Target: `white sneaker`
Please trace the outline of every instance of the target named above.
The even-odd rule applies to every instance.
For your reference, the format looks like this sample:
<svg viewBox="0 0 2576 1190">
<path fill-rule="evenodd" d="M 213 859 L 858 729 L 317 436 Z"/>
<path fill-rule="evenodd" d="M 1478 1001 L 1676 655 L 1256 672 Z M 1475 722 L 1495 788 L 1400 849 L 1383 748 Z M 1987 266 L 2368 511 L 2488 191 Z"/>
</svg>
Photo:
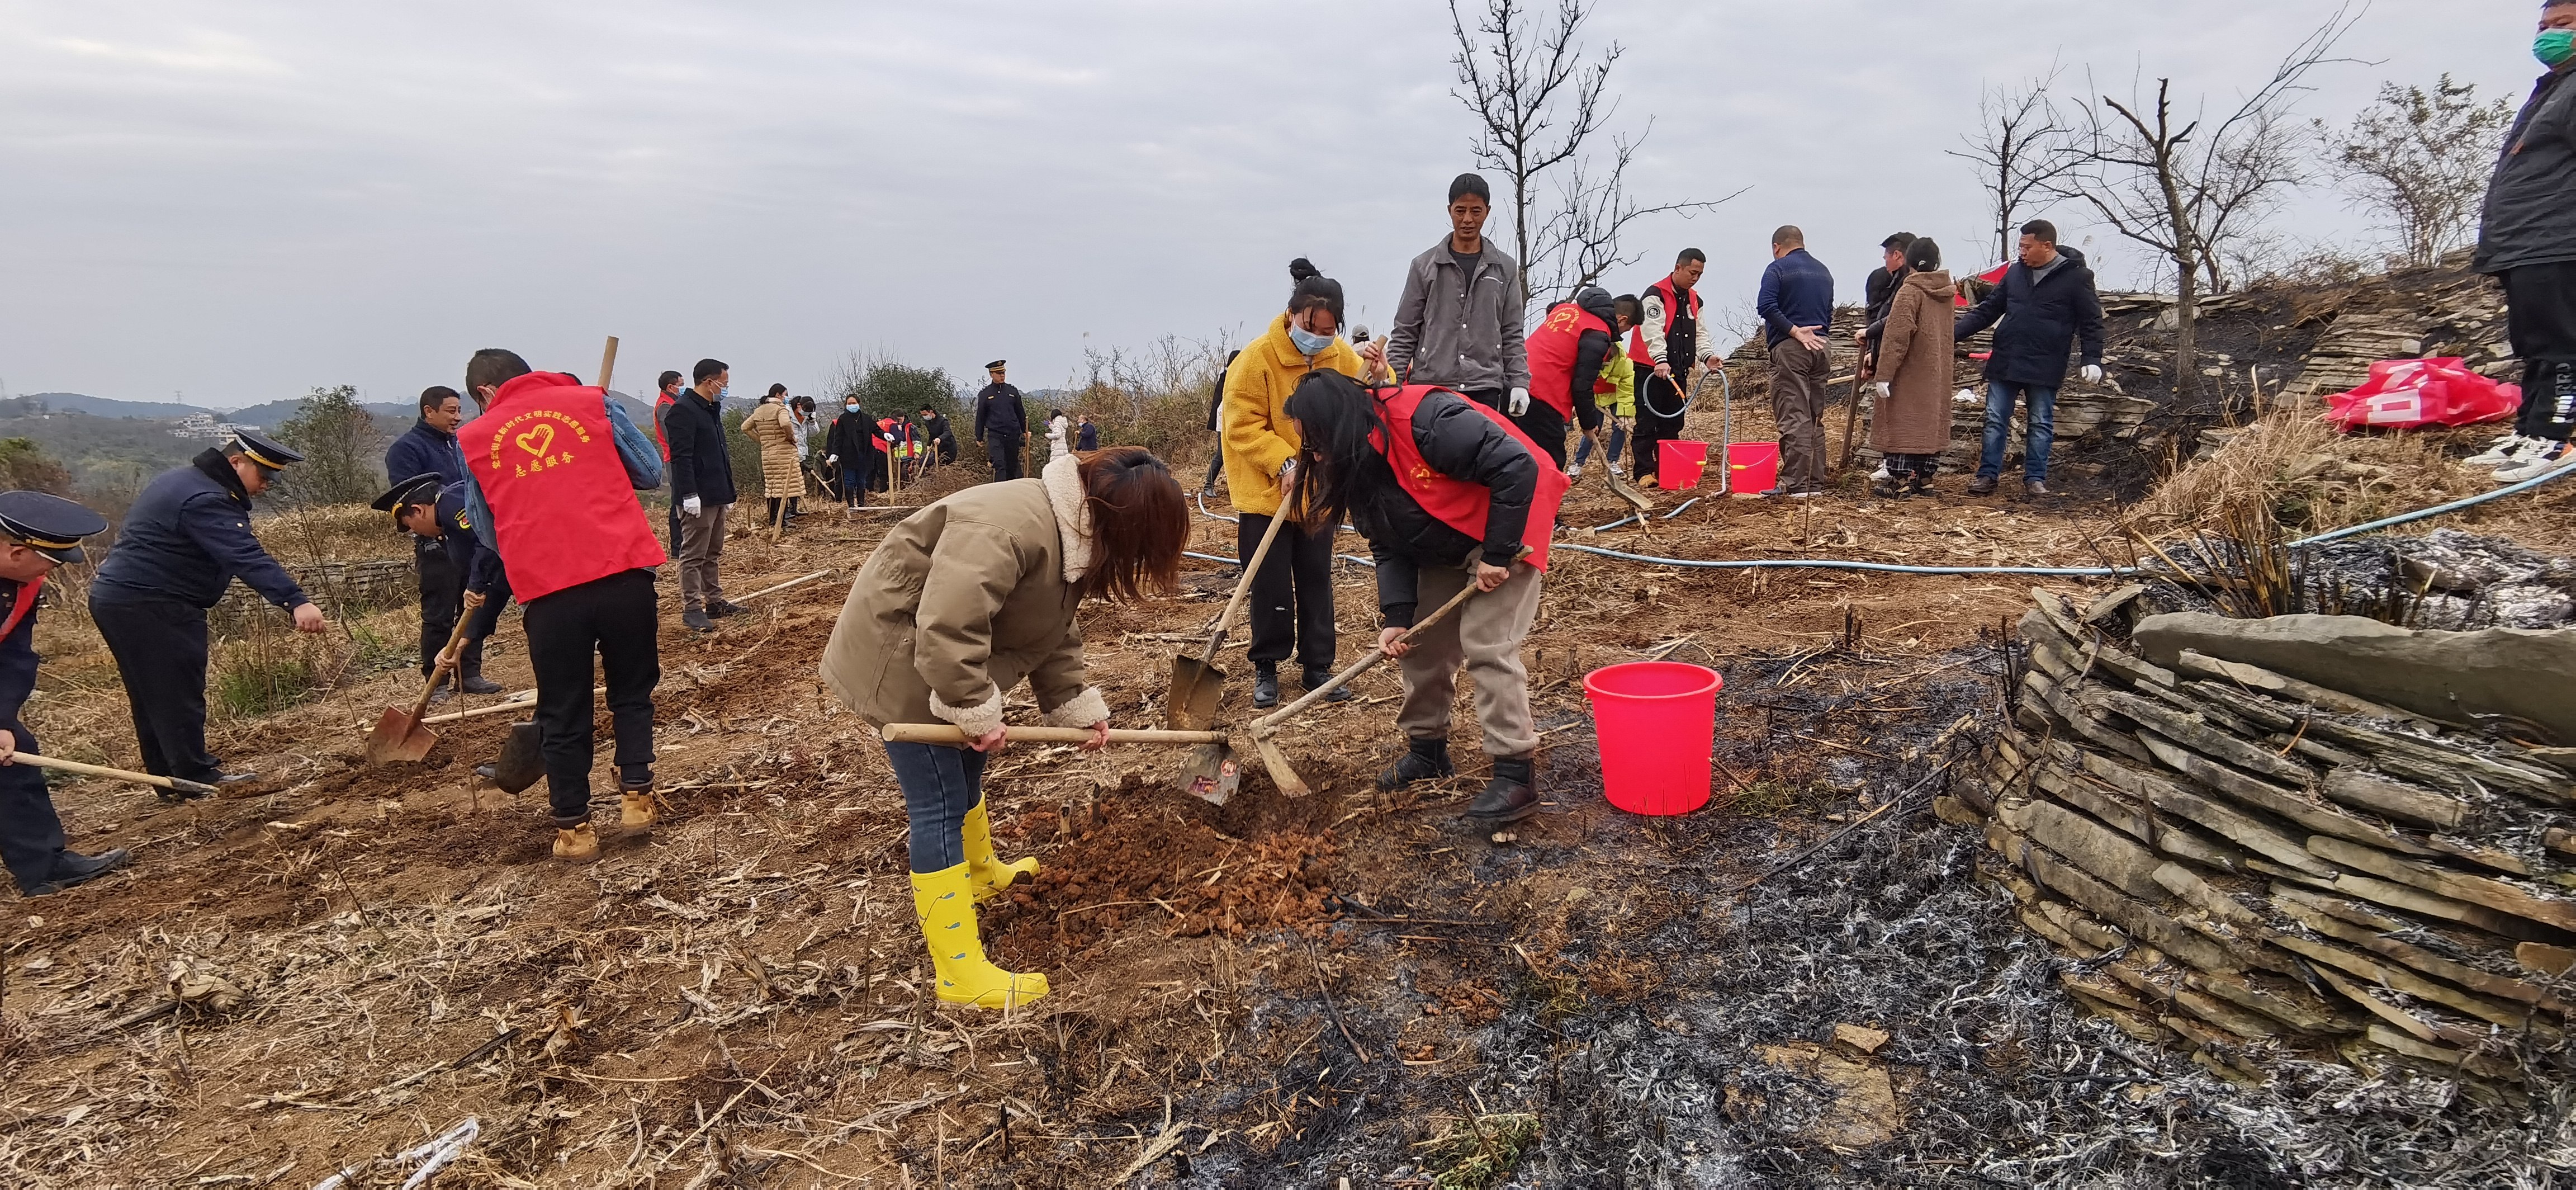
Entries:
<svg viewBox="0 0 2576 1190">
<path fill-rule="evenodd" d="M 2516 483 L 2546 475 L 2576 462 L 2576 450 L 2570 450 L 2569 444 L 2540 440 L 2543 448 L 2529 452 L 2523 457 L 2497 469 L 2495 479 L 2507 483 Z"/>
<path fill-rule="evenodd" d="M 1891 480 L 1893 476 L 1887 464 L 1883 461 L 1869 477 L 1872 482 L 1883 482 Z"/>
<path fill-rule="evenodd" d="M 1583 472 L 1585 464 L 1577 463 L 1572 465 L 1568 468 L 1566 473 L 1570 479 L 1579 479 Z"/>
<path fill-rule="evenodd" d="M 1626 471 L 1622 465 L 1615 462 L 1607 464 L 1609 471 L 1613 476 L 1626 477 Z"/>
<path fill-rule="evenodd" d="M 2465 465 L 2498 467 L 2523 459 L 2531 449 L 2548 445 L 2546 440 L 2513 433 L 2499 439 L 2483 452 L 2463 460 Z"/>
</svg>

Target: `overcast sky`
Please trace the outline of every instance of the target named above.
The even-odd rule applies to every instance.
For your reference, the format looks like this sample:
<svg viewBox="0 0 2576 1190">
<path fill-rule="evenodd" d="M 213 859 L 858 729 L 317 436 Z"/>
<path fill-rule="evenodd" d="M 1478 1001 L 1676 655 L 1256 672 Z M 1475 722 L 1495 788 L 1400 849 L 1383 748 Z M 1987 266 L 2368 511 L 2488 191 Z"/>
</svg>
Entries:
<svg viewBox="0 0 2576 1190">
<path fill-rule="evenodd" d="M 386 402 L 459 381 L 470 351 L 495 344 L 594 380 L 602 336 L 620 335 L 619 389 L 712 354 L 733 364 L 737 394 L 775 381 L 812 392 L 851 351 L 885 353 L 967 378 L 996 355 L 1031 389 L 1074 378 L 1085 346 L 1140 346 L 1163 334 L 1242 342 L 1284 304 L 1288 258 L 1305 254 L 1346 284 L 1355 320 L 1383 328 L 1408 259 L 1442 236 L 1445 182 L 1470 165 L 1470 117 L 1453 97 L 1447 8 L 1418 0 L 831 3 L 539 3 L 0 2 L 0 385 L 232 408 L 347 382 Z M 1746 194 L 1714 214 L 1639 225 L 1632 244 L 1647 259 L 1610 280 L 1633 292 L 1686 244 L 1708 250 L 1712 305 L 1747 307 L 1775 224 L 1798 222 L 1852 297 L 1887 231 L 1940 235 L 1957 265 L 1990 254 L 1984 209 L 1966 165 L 1943 155 L 1975 122 L 1979 89 L 2063 63 L 2123 93 L 2140 67 L 2224 107 L 2333 7 L 2321 0 L 1601 2 L 1590 37 L 1621 43 L 1619 128 L 1655 127 L 1632 181 L 1649 201 Z M 2378 64 L 2327 67 L 2303 111 L 2339 120 L 2387 79 L 2428 83 L 2444 71 L 2518 104 L 2532 82 L 2533 0 L 2381 0 L 2343 47 Z M 2367 222 L 2322 188 L 2293 203 L 2284 230 L 2313 238 L 2367 235 Z M 2140 280 L 2142 253 L 2103 236 L 2091 246 L 2111 283 Z M 2059 210 L 2070 243 L 2098 234 Z"/>
</svg>

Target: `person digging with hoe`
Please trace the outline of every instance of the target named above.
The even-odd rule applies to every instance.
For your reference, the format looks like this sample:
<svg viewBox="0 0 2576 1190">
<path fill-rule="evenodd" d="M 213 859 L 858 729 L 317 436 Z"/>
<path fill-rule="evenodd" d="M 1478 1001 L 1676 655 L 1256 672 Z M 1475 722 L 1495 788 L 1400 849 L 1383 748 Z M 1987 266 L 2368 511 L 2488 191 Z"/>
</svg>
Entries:
<svg viewBox="0 0 2576 1190">
<path fill-rule="evenodd" d="M 965 747 L 893 742 L 885 745 L 909 819 L 909 860 L 916 910 L 937 976 L 937 997 L 946 1003 L 1008 1009 L 1049 994 L 1046 975 L 1003 971 L 985 958 L 973 908 L 1040 867 L 1034 857 L 1006 863 L 996 858 L 981 781 L 986 762 L 1005 748 L 1004 699 L 1025 678 L 1050 726 L 1092 729 L 1091 751 L 1107 743 L 1110 711 L 1100 690 L 1087 685 L 1077 612 L 1085 597 L 1122 601 L 1174 594 L 1189 523 L 1179 484 L 1160 459 L 1140 448 L 1124 447 L 1055 459 L 1035 478 L 979 485 L 945 498 L 897 524 L 860 570 L 825 648 L 820 675 L 838 699 L 872 725 L 946 722 L 969 738 Z"/>
<path fill-rule="evenodd" d="M 515 352 L 487 348 L 470 358 L 465 379 L 485 410 L 457 434 L 467 456 L 467 517 L 484 544 L 496 552 L 524 609 L 524 628 L 537 689 L 535 719 L 541 738 L 558 858 L 595 859 L 600 847 L 590 819 L 590 772 L 594 762 L 593 655 L 599 657 L 616 744 L 623 826 L 642 829 L 654 823 L 652 694 L 659 677 L 654 569 L 667 559 L 635 494 L 661 485 L 661 464 L 654 445 L 600 388 L 575 384 L 571 376 L 533 371 Z"/>
<path fill-rule="evenodd" d="M 1317 372 L 1302 381 L 1286 407 L 1303 439 L 1291 499 L 1310 526 L 1333 526 L 1346 515 L 1371 544 L 1383 622 L 1381 645 L 1400 662 L 1404 696 L 1398 718 L 1410 750 L 1377 780 L 1389 791 L 1455 773 L 1447 748 L 1457 672 L 1464 667 L 1474 680 L 1476 710 L 1493 776 L 1465 813 L 1479 827 L 1516 821 L 1538 812 L 1534 764 L 1537 742 L 1521 650 L 1539 604 L 1549 538 L 1569 481 L 1538 445 L 1502 414 L 1445 389 L 1422 385 L 1371 391 L 1337 372 Z M 1401 640 L 1422 606 L 1440 607 L 1470 582 L 1481 592 L 1409 642 Z"/>
<path fill-rule="evenodd" d="M 289 609 L 296 632 L 323 633 L 326 619 L 285 570 L 266 552 L 249 526 L 252 500 L 301 455 L 256 432 L 243 430 L 221 447 L 202 451 L 190 464 L 155 477 L 131 504 L 111 552 L 95 573 L 88 596 L 92 618 L 115 660 L 129 701 L 145 772 L 220 787 L 253 780 L 255 773 L 225 773 L 205 746 L 205 688 L 208 653 L 207 616 L 236 576 L 277 607 Z"/>
<path fill-rule="evenodd" d="M 440 551 L 443 565 L 458 577 L 463 614 L 470 618 L 459 646 L 463 657 L 449 659 L 456 662 L 477 657 L 512 595 L 498 553 L 484 546 L 477 536 L 463 480 L 446 484 L 438 473 L 423 473 L 400 480 L 371 503 L 372 509 L 389 514 L 396 530 Z M 468 693 L 497 693 L 501 687 L 494 683 L 489 690 L 472 690 Z"/>
<path fill-rule="evenodd" d="M 106 530 L 105 519 L 77 503 L 39 492 L 0 492 L 0 856 L 24 896 L 46 896 L 126 866 L 132 857 L 122 848 L 87 856 L 67 849 L 63 825 L 53 805 L 43 770 L 10 762 L 19 750 L 41 756 L 40 743 L 21 720 L 22 707 L 35 688 L 39 659 L 33 643 L 38 597 L 45 580 L 58 565 L 84 562 L 80 539 Z"/>
</svg>

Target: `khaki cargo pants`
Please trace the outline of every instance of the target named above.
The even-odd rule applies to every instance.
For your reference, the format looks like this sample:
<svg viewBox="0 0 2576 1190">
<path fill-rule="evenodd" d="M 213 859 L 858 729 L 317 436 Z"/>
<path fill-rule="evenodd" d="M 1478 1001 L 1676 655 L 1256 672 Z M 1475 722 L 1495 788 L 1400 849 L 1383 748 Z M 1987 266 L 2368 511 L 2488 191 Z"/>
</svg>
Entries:
<svg viewBox="0 0 2576 1190">
<path fill-rule="evenodd" d="M 1540 603 L 1542 575 L 1526 563 L 1513 563 L 1510 578 L 1498 589 L 1472 596 L 1459 609 L 1415 638 L 1411 652 L 1400 660 L 1404 694 L 1398 722 L 1410 738 L 1445 738 L 1450 734 L 1456 675 L 1463 666 L 1475 685 L 1475 710 L 1484 734 L 1484 751 L 1491 756 L 1514 757 L 1533 753 L 1539 744 L 1530 710 L 1528 676 L 1520 654 Z M 1418 576 L 1417 615 L 1429 616 L 1471 581 L 1466 570 L 1425 567 Z"/>
</svg>

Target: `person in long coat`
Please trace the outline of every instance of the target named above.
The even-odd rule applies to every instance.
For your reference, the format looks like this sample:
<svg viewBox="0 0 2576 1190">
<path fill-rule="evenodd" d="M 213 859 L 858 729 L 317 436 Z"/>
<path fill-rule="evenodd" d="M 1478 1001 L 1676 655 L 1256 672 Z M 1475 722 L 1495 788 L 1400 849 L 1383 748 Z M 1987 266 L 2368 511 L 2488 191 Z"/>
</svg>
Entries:
<svg viewBox="0 0 2576 1190">
<path fill-rule="evenodd" d="M 1887 478 L 1872 481 L 1872 491 L 1883 498 L 1897 498 L 1928 491 L 1942 453 L 1948 449 L 1951 429 L 1950 399 L 1955 377 L 1954 282 L 1942 268 L 1939 247 L 1932 239 L 1920 238 L 1907 249 L 1908 274 L 1898 288 L 1879 344 L 1876 374 L 1880 377 L 1871 422 L 1871 445 L 1885 456 Z"/>
<path fill-rule="evenodd" d="M 907 812 L 910 879 L 941 1002 L 990 1008 L 1025 1006 L 1051 990 L 1045 974 L 1004 971 L 988 960 L 980 942 L 974 904 L 1005 896 L 1013 880 L 1038 873 L 1038 859 L 1001 860 L 996 854 L 982 785 L 985 765 L 1008 744 L 1005 697 L 1026 682 L 1048 726 L 1092 729 L 1088 750 L 1106 744 L 1111 710 L 1087 675 L 1078 612 L 1087 599 L 1123 602 L 1174 595 L 1190 522 L 1179 484 L 1162 461 L 1141 448 L 1121 447 L 1052 461 L 1039 477 L 973 486 L 918 511 L 891 530 L 859 572 L 823 651 L 819 674 L 835 697 L 870 724 L 952 725 L 963 743 L 887 741 L 884 746 Z"/>
<path fill-rule="evenodd" d="M 776 384 L 742 424 L 742 432 L 760 446 L 764 492 L 768 502 L 768 518 L 773 524 L 800 514 L 791 503 L 803 494 L 804 483 L 798 457 L 799 434 L 785 403 L 785 386 Z M 783 511 L 781 502 L 790 502 Z"/>
</svg>

